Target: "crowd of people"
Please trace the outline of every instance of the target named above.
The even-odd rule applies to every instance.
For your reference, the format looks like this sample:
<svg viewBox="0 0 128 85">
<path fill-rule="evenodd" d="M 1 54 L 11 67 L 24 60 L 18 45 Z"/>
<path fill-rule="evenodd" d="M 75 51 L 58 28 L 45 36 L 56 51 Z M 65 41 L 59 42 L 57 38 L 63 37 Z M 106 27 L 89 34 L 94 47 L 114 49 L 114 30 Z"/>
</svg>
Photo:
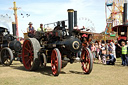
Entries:
<svg viewBox="0 0 128 85">
<path fill-rule="evenodd" d="M 84 39 L 85 41 L 83 42 L 86 42 L 86 47 L 87 45 L 89 49 L 90 48 L 91 51 L 93 56 L 93 60 L 95 63 L 97 58 L 98 59 L 98 63 L 101 63 L 109 65 L 115 65 L 116 59 L 116 53 L 117 49 L 116 51 L 117 46 L 120 47 L 121 51 L 120 51 L 122 63 L 123 66 L 128 66 L 128 42 L 127 40 L 127 44 L 123 41 L 122 40 L 121 44 L 116 43 L 112 40 L 108 42 L 104 43 L 106 42 L 100 42 L 102 41 L 97 42 L 99 41 L 93 42 L 88 43 L 86 39 Z"/>
<path fill-rule="evenodd" d="M 94 42 L 92 42 L 90 47 L 89 45 L 91 52 L 92 52 L 94 61 L 95 61 L 96 57 L 99 61 L 97 62 L 105 64 L 110 64 L 114 65 L 116 60 L 116 54 L 115 50 L 116 46 L 115 46 L 114 42 L 110 41 L 112 42 L 107 43 L 107 44 L 99 42 L 92 43 Z"/>
</svg>

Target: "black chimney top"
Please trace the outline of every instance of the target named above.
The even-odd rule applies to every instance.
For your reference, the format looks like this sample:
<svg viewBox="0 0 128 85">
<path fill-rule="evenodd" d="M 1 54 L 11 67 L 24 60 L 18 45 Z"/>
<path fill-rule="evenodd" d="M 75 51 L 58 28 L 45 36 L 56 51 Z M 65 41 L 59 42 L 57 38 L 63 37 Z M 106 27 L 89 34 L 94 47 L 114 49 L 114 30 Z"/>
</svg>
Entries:
<svg viewBox="0 0 128 85">
<path fill-rule="evenodd" d="M 68 26 L 69 30 L 69 35 L 72 36 L 73 26 L 73 15 L 74 11 L 75 10 L 71 9 L 66 10 L 68 11 L 68 24 L 69 28 Z"/>
</svg>

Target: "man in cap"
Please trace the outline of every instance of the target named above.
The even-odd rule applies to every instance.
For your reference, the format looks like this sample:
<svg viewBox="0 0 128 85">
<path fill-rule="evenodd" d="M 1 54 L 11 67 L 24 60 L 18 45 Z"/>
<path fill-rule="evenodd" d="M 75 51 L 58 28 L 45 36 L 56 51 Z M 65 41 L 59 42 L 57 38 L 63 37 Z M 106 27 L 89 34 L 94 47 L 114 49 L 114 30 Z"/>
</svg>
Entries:
<svg viewBox="0 0 128 85">
<path fill-rule="evenodd" d="M 29 24 L 29 27 L 27 29 L 28 37 L 32 38 L 33 37 L 34 37 L 35 32 L 35 28 L 31 25 L 33 25 L 32 22 L 29 22 L 28 26 Z"/>
<path fill-rule="evenodd" d="M 45 32 L 46 30 L 47 29 L 43 28 L 43 24 L 41 23 L 39 28 L 36 30 L 39 31 Z"/>
</svg>

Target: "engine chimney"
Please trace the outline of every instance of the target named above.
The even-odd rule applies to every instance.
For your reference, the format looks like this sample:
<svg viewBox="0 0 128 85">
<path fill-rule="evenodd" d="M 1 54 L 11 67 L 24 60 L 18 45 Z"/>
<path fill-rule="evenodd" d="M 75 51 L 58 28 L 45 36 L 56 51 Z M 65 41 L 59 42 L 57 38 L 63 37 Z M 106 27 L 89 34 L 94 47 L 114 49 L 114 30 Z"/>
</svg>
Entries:
<svg viewBox="0 0 128 85">
<path fill-rule="evenodd" d="M 73 24 L 73 14 L 74 10 L 73 9 L 69 9 L 67 10 L 68 12 L 68 25 L 69 31 L 69 35 L 72 36 Z"/>
<path fill-rule="evenodd" d="M 127 3 L 124 3 L 124 7 L 123 18 L 123 24 L 125 25 L 127 21 Z"/>
<path fill-rule="evenodd" d="M 12 26 L 13 36 L 16 36 L 16 23 L 14 22 L 12 22 Z"/>
<path fill-rule="evenodd" d="M 77 11 L 74 11 L 74 27 L 77 27 Z"/>
</svg>

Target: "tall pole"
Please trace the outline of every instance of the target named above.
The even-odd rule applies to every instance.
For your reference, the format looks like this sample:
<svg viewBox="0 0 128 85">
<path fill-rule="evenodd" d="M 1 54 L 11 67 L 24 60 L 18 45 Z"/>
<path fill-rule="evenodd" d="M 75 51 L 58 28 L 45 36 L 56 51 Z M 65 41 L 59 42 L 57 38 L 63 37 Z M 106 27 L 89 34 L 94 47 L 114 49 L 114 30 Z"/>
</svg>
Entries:
<svg viewBox="0 0 128 85">
<path fill-rule="evenodd" d="M 14 12 L 15 19 L 16 27 L 16 36 L 19 37 L 18 26 L 18 22 L 17 15 L 17 11 L 16 2 L 13 2 L 14 6 L 13 8 Z"/>
<path fill-rule="evenodd" d="M 124 7 L 123 16 L 123 24 L 125 25 L 127 21 L 127 3 L 124 3 Z"/>
</svg>

